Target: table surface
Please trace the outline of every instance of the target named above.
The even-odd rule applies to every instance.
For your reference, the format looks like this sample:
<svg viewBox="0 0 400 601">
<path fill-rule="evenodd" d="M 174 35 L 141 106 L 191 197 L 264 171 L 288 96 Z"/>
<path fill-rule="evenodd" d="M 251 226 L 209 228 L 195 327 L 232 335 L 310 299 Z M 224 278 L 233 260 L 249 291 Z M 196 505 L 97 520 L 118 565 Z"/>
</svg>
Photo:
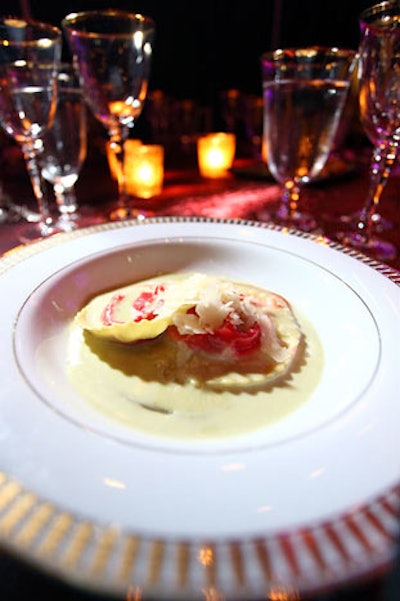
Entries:
<svg viewBox="0 0 400 601">
<path fill-rule="evenodd" d="M 136 201 L 140 207 L 152 211 L 156 215 L 192 215 L 221 218 L 256 219 L 263 221 L 265 212 L 271 206 L 278 203 L 282 190 L 273 180 L 260 162 L 244 159 L 237 161 L 229 177 L 215 180 L 201 178 L 193 161 L 188 159 L 186 168 L 166 169 L 163 193 L 151 199 Z M 338 230 L 344 230 L 344 225 L 338 219 L 362 207 L 368 188 L 367 160 L 365 151 L 360 149 L 359 153 L 351 152 L 339 158 L 335 157 L 329 162 L 323 178 L 305 188 L 302 193 L 301 207 L 317 217 L 320 227 L 319 232 L 333 238 Z M 89 208 L 94 211 L 94 219 L 106 219 L 111 200 L 117 197 L 116 183 L 111 179 L 105 155 L 100 153 L 86 163 L 76 186 L 78 200 L 82 209 Z M 390 179 L 384 191 L 379 212 L 393 223 L 393 227 L 381 233 L 382 237 L 395 244 L 398 250 L 396 258 L 385 262 L 396 269 L 400 269 L 400 167 Z M 29 182 L 26 173 L 18 169 L 12 175 L 4 178 L 4 189 L 14 202 L 33 207 L 35 206 Z M 18 237 L 24 227 L 23 223 L 1 224 L 0 237 L 0 253 L 20 244 Z"/>
<path fill-rule="evenodd" d="M 198 215 L 218 218 L 263 220 L 266 208 L 279 201 L 281 189 L 268 175 L 263 165 L 257 161 L 247 160 L 237 161 L 229 177 L 217 180 L 207 180 L 200 177 L 193 161 L 188 160 L 185 168 L 166 168 L 163 194 L 140 204 L 158 215 Z M 327 177 L 305 188 L 301 205 L 317 217 L 321 226 L 321 232 L 332 238 L 339 225 L 338 218 L 360 208 L 365 198 L 368 184 L 366 153 L 361 150 L 341 156 L 339 164 L 336 156 L 330 164 L 335 167 L 326 172 Z M 35 570 L 2 550 L 0 554 L 0 599 L 7 601 L 36 598 L 42 601 L 92 600 L 98 597 L 71 587 Z M 82 209 L 90 209 L 96 219 L 106 220 L 110 200 L 116 196 L 116 183 L 111 180 L 105 154 L 99 153 L 96 158 L 86 162 L 76 187 L 79 204 Z M 327 593 L 317 598 L 323 601 L 341 599 L 351 601 L 391 601 L 400 598 L 400 568 L 394 574 L 364 583 L 350 586 L 345 590 Z M 400 171 L 394 173 L 385 188 L 380 208 L 382 215 L 393 222 L 393 228 L 382 232 L 382 236 L 397 245 L 398 253 L 396 258 L 386 263 L 400 271 Z M 32 192 L 25 172 L 19 167 L 3 175 L 4 189 L 14 202 L 34 206 Z M 0 224 L 0 254 L 20 245 L 19 237 L 25 226 L 23 221 Z"/>
</svg>

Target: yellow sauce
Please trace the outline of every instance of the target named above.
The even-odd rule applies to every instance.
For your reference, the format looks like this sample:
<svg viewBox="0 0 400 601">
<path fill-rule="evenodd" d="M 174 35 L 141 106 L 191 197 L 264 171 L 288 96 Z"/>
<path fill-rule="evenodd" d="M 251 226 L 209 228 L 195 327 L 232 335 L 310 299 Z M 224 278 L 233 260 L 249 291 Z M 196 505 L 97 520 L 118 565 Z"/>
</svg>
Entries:
<svg viewBox="0 0 400 601">
<path fill-rule="evenodd" d="M 104 416 L 129 428 L 156 436 L 180 439 L 205 439 L 237 436 L 257 429 L 264 428 L 289 415 L 307 401 L 319 381 L 323 364 L 323 350 L 317 335 L 308 321 L 296 314 L 304 336 L 304 343 L 288 375 L 270 383 L 261 373 L 241 374 L 228 374 L 222 378 L 216 367 L 216 386 L 211 379 L 202 381 L 200 374 L 212 366 L 197 360 L 188 367 L 183 364 L 177 366 L 171 350 L 162 338 L 133 346 L 105 341 L 85 332 L 72 322 L 69 335 L 68 358 L 68 377 L 72 385 L 84 402 L 89 404 Z"/>
</svg>

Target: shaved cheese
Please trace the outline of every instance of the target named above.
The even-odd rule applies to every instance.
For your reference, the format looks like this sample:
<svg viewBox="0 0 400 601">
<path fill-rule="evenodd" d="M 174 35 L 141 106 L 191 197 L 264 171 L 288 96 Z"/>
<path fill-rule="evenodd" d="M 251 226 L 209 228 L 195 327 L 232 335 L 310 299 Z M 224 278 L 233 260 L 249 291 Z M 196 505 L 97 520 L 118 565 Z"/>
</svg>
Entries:
<svg viewBox="0 0 400 601">
<path fill-rule="evenodd" d="M 75 321 L 80 327 L 98 337 L 118 342 L 129 343 L 153 339 L 167 332 L 181 349 L 180 362 L 195 352 L 211 356 L 219 362 L 234 362 L 255 354 L 264 356 L 266 361 L 278 364 L 288 370 L 295 356 L 302 337 L 300 327 L 288 301 L 276 293 L 248 284 L 221 277 L 199 273 L 183 273 L 163 275 L 120 288 L 95 297 L 76 315 Z"/>
</svg>

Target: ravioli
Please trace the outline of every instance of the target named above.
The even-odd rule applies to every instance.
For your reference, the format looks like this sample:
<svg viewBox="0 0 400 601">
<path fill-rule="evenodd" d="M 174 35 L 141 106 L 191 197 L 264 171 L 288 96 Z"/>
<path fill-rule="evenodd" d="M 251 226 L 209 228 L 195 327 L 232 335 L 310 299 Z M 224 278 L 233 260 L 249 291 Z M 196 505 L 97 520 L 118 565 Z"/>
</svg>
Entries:
<svg viewBox="0 0 400 601">
<path fill-rule="evenodd" d="M 174 372 L 175 377 L 205 382 L 216 387 L 244 386 L 254 383 L 254 374 L 258 383 L 269 383 L 286 375 L 290 370 L 302 346 L 303 336 L 300 326 L 289 302 L 279 294 L 253 285 L 218 276 L 200 273 L 180 273 L 163 275 L 138 282 L 97 296 L 87 303 L 75 317 L 75 324 L 98 339 L 111 342 L 135 345 L 159 340 L 164 350 L 173 348 L 169 355 L 168 373 Z"/>
</svg>

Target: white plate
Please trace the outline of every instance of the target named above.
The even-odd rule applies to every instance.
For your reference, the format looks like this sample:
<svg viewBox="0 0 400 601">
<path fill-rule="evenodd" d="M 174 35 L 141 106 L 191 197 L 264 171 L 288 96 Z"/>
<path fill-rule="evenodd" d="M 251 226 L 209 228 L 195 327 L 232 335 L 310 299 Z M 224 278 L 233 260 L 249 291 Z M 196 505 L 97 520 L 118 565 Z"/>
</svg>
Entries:
<svg viewBox="0 0 400 601">
<path fill-rule="evenodd" d="M 85 588 L 126 596 L 127 589 L 158 599 L 184 598 L 199 599 L 215 593 L 226 599 L 257 599 L 281 590 L 311 593 L 385 567 L 393 557 L 392 540 L 397 530 L 396 511 L 399 499 L 400 452 L 399 435 L 400 275 L 393 270 L 317 237 L 251 222 L 188 218 L 159 218 L 139 224 L 132 222 L 106 224 L 51 238 L 9 253 L 0 260 L 0 292 L 2 297 L 0 424 L 0 541 L 44 569 Z M 90 296 L 105 289 L 166 271 L 182 270 L 222 274 L 268 288 L 285 296 L 313 325 L 323 345 L 324 367 L 320 381 L 307 402 L 295 413 L 274 425 L 238 437 L 200 441 L 165 439 L 137 432 L 100 415 L 73 392 L 65 372 L 67 326 L 72 316 Z M 46 379 L 35 358 L 40 345 L 50 338 L 56 340 L 48 354 Z"/>
</svg>

